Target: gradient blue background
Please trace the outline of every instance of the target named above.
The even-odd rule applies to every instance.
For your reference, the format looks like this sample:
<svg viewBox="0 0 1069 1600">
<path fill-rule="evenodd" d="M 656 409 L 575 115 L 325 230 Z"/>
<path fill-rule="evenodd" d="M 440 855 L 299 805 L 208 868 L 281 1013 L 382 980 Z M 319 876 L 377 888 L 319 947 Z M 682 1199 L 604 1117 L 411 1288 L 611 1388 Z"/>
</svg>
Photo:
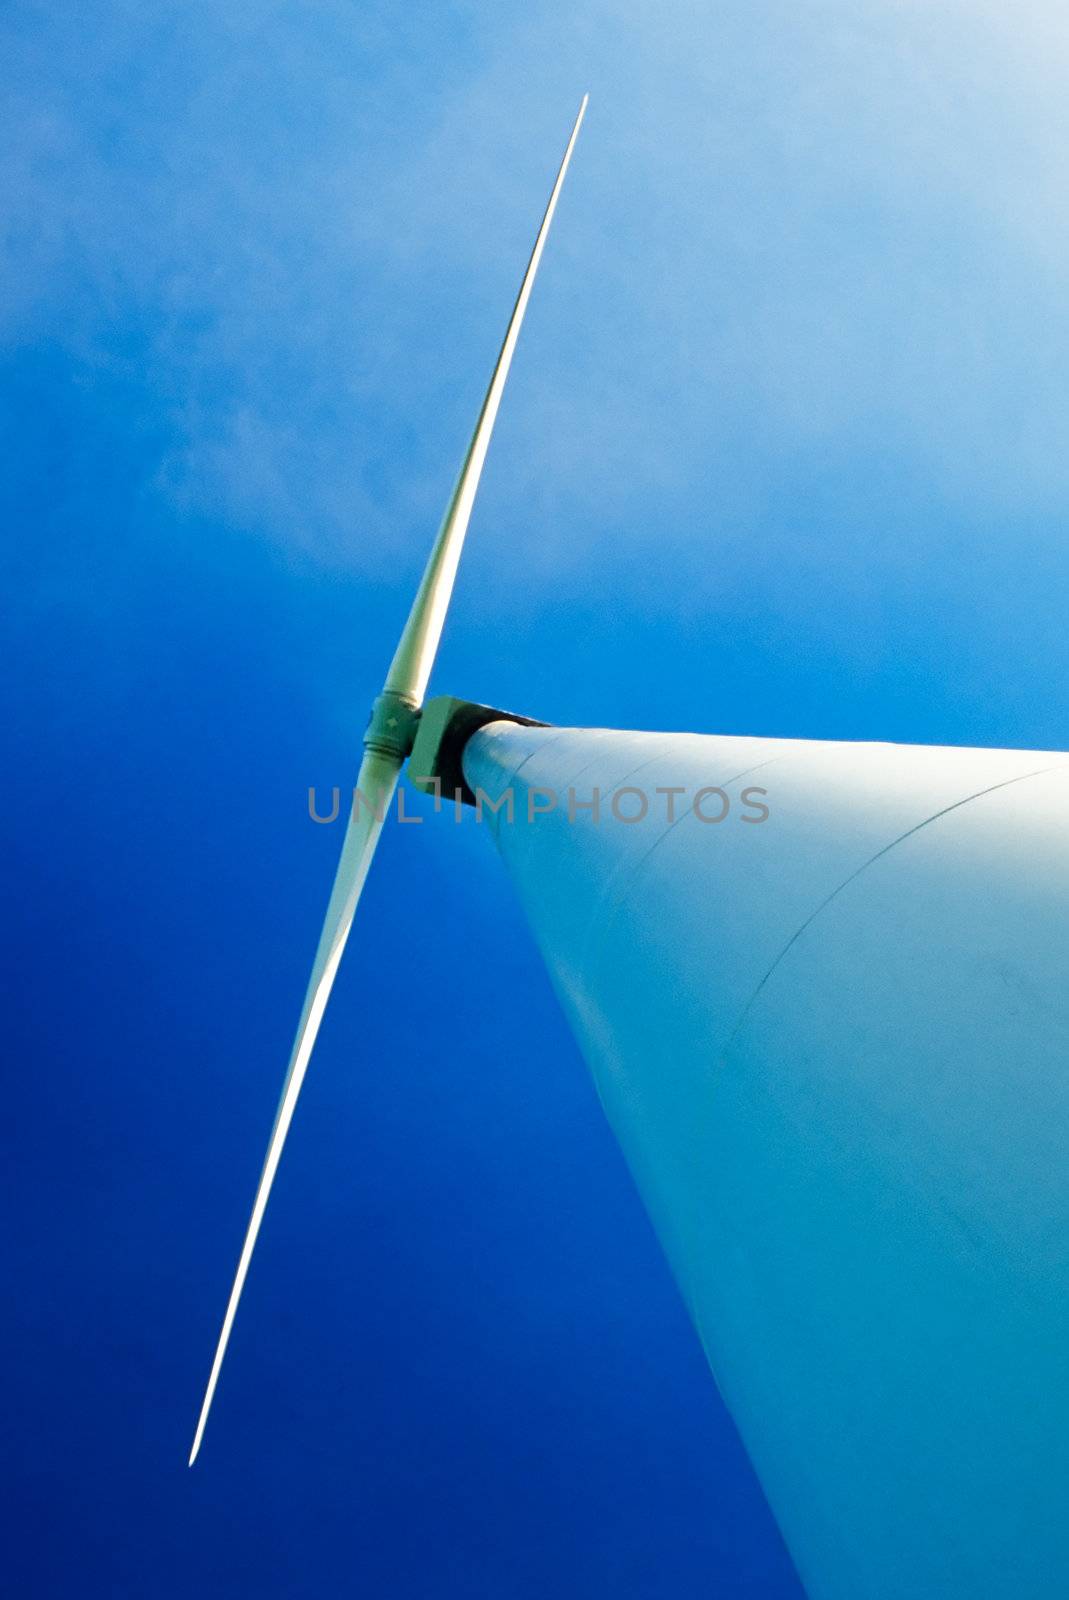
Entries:
<svg viewBox="0 0 1069 1600">
<path fill-rule="evenodd" d="M 1068 24 L 1061 6 L 981 0 L 495 4 L 109 2 L 86 9 L 11 2 L 0 18 L 4 475 L 4 1151 L 5 1590 L 16 1595 L 509 1596 L 798 1596 L 791 1568 L 486 837 L 439 817 L 384 838 L 293 1130 L 197 1469 L 185 1460 L 341 837 L 307 818 L 307 786 L 352 782 L 363 724 L 453 477 L 569 122 L 585 88 L 592 104 L 514 368 L 433 686 L 558 721 L 786 735 L 1064 748 L 1069 658 Z"/>
</svg>

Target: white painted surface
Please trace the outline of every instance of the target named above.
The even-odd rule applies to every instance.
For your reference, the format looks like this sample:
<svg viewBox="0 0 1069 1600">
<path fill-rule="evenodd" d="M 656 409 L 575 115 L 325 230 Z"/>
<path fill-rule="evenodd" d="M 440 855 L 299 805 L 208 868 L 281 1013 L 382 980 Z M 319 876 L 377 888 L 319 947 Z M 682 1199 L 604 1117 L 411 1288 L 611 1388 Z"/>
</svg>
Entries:
<svg viewBox="0 0 1069 1600">
<path fill-rule="evenodd" d="M 1069 1594 L 1069 755 L 549 729 L 495 723 L 471 740 L 464 762 L 469 783 L 494 795 L 513 785 L 518 819 L 493 830 L 618 1136 L 803 1579 L 814 1600 L 1058 1596 Z M 744 824 L 739 804 L 716 826 L 688 814 L 669 828 L 656 787 L 766 788 L 767 822 Z M 614 784 L 647 790 L 651 814 L 633 826 L 603 815 Z M 601 788 L 603 821 L 565 814 L 568 786 L 584 799 Z M 526 823 L 528 787 L 556 790 L 561 806 Z"/>
</svg>

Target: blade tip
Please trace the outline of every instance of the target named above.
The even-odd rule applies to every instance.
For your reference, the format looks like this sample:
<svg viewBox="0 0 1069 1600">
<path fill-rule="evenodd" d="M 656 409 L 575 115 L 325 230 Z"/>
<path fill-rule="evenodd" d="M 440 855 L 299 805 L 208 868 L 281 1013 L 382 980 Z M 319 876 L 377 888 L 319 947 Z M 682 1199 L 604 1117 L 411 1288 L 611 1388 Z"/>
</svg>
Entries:
<svg viewBox="0 0 1069 1600">
<path fill-rule="evenodd" d="M 205 1404 L 200 1415 L 187 1465 L 192 1467 L 197 1458 L 200 1451 L 204 1435 L 207 1418 L 207 1406 Z"/>
</svg>

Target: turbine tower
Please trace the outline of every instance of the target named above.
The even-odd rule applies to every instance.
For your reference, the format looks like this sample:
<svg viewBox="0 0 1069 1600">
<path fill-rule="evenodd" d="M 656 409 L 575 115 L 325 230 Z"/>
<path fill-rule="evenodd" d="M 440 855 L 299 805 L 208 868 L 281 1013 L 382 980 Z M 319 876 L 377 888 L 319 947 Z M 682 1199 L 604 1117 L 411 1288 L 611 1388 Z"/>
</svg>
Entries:
<svg viewBox="0 0 1069 1600">
<path fill-rule="evenodd" d="M 189 1461 L 195 1460 L 279 1157 L 382 823 L 406 758 L 414 785 L 478 807 L 492 832 L 706 1351 L 808 1592 L 816 1600 L 1061 1600 L 1069 1588 L 1069 1017 L 1069 754 L 553 728 L 527 718 L 449 696 L 423 702 L 475 493 L 528 297 L 586 106 L 583 99 L 460 476 L 371 721 L 343 851 Z"/>
</svg>

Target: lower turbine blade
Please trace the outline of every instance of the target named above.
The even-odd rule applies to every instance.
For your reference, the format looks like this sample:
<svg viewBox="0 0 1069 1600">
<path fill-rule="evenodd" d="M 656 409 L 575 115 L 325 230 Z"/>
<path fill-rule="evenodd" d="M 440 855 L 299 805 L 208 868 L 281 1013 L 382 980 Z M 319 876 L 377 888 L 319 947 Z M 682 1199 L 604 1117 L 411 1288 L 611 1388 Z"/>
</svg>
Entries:
<svg viewBox="0 0 1069 1600">
<path fill-rule="evenodd" d="M 189 1460 L 190 1467 L 197 1457 L 238 1305 L 287 1133 L 354 915 L 401 768 L 401 759 L 370 750 L 362 761 L 355 798 L 276 1117 L 207 1386 Z"/>
</svg>

